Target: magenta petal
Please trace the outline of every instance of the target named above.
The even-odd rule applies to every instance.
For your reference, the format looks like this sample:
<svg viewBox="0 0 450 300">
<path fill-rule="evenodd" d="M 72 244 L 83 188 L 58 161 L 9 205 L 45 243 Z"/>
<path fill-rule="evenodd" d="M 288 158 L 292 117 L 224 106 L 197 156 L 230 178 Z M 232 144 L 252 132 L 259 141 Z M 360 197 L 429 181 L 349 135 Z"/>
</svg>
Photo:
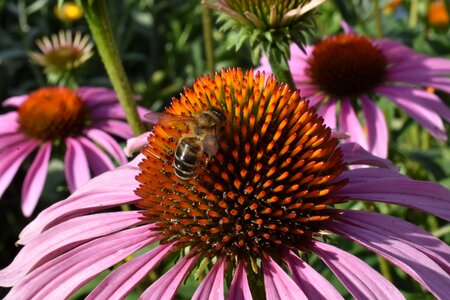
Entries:
<svg viewBox="0 0 450 300">
<path fill-rule="evenodd" d="M 323 117 L 326 125 L 333 129 L 337 128 L 336 121 L 336 102 L 334 99 L 330 99 L 325 103 L 320 106 L 317 111 L 318 115 Z"/>
<path fill-rule="evenodd" d="M 110 170 L 114 169 L 114 165 L 108 156 L 89 140 L 83 137 L 78 137 L 77 139 L 82 146 L 87 158 L 89 166 L 92 171 L 93 176 L 96 176 Z"/>
<path fill-rule="evenodd" d="M 358 179 L 354 180 L 350 179 L 350 183 L 333 193 L 333 196 L 344 197 L 366 201 L 375 201 L 396 204 L 421 210 L 431 213 L 444 219 L 450 222 L 450 190 L 449 190 L 438 184 L 430 182 L 412 180 L 406 177 L 392 178 L 381 178 L 365 180 Z M 364 171 L 359 175 L 365 176 Z"/>
<path fill-rule="evenodd" d="M 194 300 L 207 300 L 205 299 L 214 300 L 220 300 L 224 299 L 224 272 L 226 263 L 226 259 L 223 257 L 219 257 L 214 265 L 195 292 L 195 293 L 191 299 Z"/>
<path fill-rule="evenodd" d="M 118 99 L 115 93 L 112 89 L 101 87 L 93 87 L 85 86 L 77 89 L 78 94 L 85 102 L 88 107 L 92 108 L 99 105 L 103 105 L 113 103 L 117 103 Z"/>
<path fill-rule="evenodd" d="M 0 135 L 2 134 L 17 133 L 19 132 L 19 125 L 17 121 L 18 117 L 18 113 L 16 111 L 12 111 L 12 112 L 7 113 L 0 116 L 0 125 L 1 123 L 0 130 Z"/>
<path fill-rule="evenodd" d="M 36 267 L 81 244 L 92 239 L 105 235 L 133 226 L 140 224 L 142 221 L 142 213 L 134 211 L 128 211 L 124 212 L 115 212 L 89 215 L 71 219 L 55 226 L 43 233 L 39 235 L 28 244 L 22 248 L 10 265 L 0 271 L 0 286 L 10 287 L 17 284 L 31 269 Z"/>
<path fill-rule="evenodd" d="M 425 230 L 410 223 L 394 217 L 373 212 L 365 211 L 342 210 L 338 211 L 343 213 L 339 214 L 336 220 L 376 232 L 389 238 L 395 238 L 412 246 L 428 256 L 441 266 L 446 272 L 450 273 L 450 247 L 446 244 Z"/>
<path fill-rule="evenodd" d="M 123 299 L 131 290 L 135 286 L 156 266 L 169 254 L 172 248 L 172 244 L 163 244 L 141 255 L 122 265 L 107 276 L 86 298 L 86 300 L 101 299 Z"/>
<path fill-rule="evenodd" d="M 130 127 L 127 123 L 123 121 L 113 120 L 103 120 L 101 121 L 96 122 L 91 126 L 94 128 L 100 129 L 117 136 L 126 139 L 130 138 L 134 136 Z"/>
<path fill-rule="evenodd" d="M 115 103 L 117 104 L 105 105 L 99 106 L 92 109 L 90 113 L 91 117 L 96 120 L 103 119 L 117 118 L 118 119 L 125 119 L 125 113 L 123 109 L 119 103 Z"/>
<path fill-rule="evenodd" d="M 412 246 L 408 244 L 384 234 L 369 230 L 363 228 L 342 223 L 334 223 L 329 226 L 329 230 L 336 232 L 343 236 L 348 238 L 361 245 L 381 255 L 391 262 L 399 267 L 422 285 L 439 299 L 450 299 L 450 276 L 442 268 L 426 255 Z"/>
<path fill-rule="evenodd" d="M 66 145 L 67 149 L 64 160 L 65 166 L 65 174 L 68 186 L 70 191 L 73 192 L 80 186 L 89 180 L 90 176 L 88 163 L 86 155 L 80 143 L 74 138 L 68 137 L 66 140 Z"/>
<path fill-rule="evenodd" d="M 48 165 L 52 146 L 51 142 L 47 142 L 42 144 L 30 168 L 27 172 L 22 188 L 22 201 L 21 206 L 24 216 L 28 217 L 32 214 L 40 196 L 42 192 L 47 175 Z"/>
<path fill-rule="evenodd" d="M 328 280 L 327 280 L 310 266 L 302 260 L 295 254 L 291 251 L 286 251 L 284 258 L 291 272 L 293 280 L 295 281 L 309 299 L 325 300 L 330 299 L 344 299 Z"/>
<path fill-rule="evenodd" d="M 328 267 L 329 267 L 355 299 L 376 299 L 385 300 L 404 299 L 401 293 L 386 279 L 364 262 L 358 258 L 347 252 L 328 244 L 316 241 L 312 241 L 311 250 L 321 258 Z"/>
<path fill-rule="evenodd" d="M 252 295 L 250 290 L 244 263 L 241 261 L 239 261 L 237 266 L 235 272 L 229 291 L 227 298 L 229 300 L 239 299 L 246 300 L 253 300 Z"/>
<path fill-rule="evenodd" d="M 156 241 L 156 237 L 151 237 L 151 233 L 150 229 L 152 225 L 147 225 L 126 230 L 96 239 L 71 250 L 35 269 L 16 285 L 11 290 L 5 299 L 65 299 L 80 287 L 97 275 L 138 250 Z"/>
<path fill-rule="evenodd" d="M 43 231 L 48 229 L 66 220 L 80 215 L 94 212 L 125 204 L 129 204 L 137 202 L 139 198 L 133 192 L 140 184 L 134 179 L 140 172 L 135 164 L 142 160 L 142 156 L 138 156 L 133 162 L 111 171 L 102 174 L 94 178 L 84 185 L 68 198 L 53 205 L 43 211 L 28 225 L 23 230 L 20 235 L 19 244 L 26 244 Z"/>
<path fill-rule="evenodd" d="M 359 144 L 353 143 L 343 143 L 341 147 L 343 155 L 343 160 L 346 164 L 351 165 L 367 165 L 374 166 L 382 168 L 388 168 L 394 170 L 399 169 L 393 166 L 392 162 L 386 159 L 378 157 L 363 149 Z"/>
<path fill-rule="evenodd" d="M 389 169 L 373 168 L 365 168 L 363 169 L 359 169 L 347 170 L 337 177 L 336 180 L 337 181 L 343 180 L 348 178 L 352 185 L 359 183 L 365 183 L 371 180 L 378 179 L 392 178 L 393 179 L 400 178 L 404 179 L 408 177 L 396 172 Z"/>
<path fill-rule="evenodd" d="M 127 160 L 123 152 L 121 147 L 111 136 L 104 132 L 95 128 L 91 128 L 84 131 L 85 134 L 92 140 L 103 148 L 117 160 L 121 164 L 126 164 Z"/>
<path fill-rule="evenodd" d="M 129 139 L 128 138 L 126 146 L 123 150 L 126 155 L 126 156 L 131 157 L 135 153 L 140 153 L 145 147 L 149 143 L 148 141 L 148 137 L 153 133 L 151 132 L 146 132 L 137 137 Z"/>
<path fill-rule="evenodd" d="M 0 152 L 2 152 L 4 148 L 11 147 L 9 146 L 16 145 L 21 145 L 26 142 L 30 139 L 23 134 L 24 133 L 18 132 L 17 133 L 1 134 L 0 132 Z"/>
<path fill-rule="evenodd" d="M 10 147 L 1 150 L 0 153 L 0 198 L 14 177 L 18 169 L 28 155 L 38 146 L 39 142 L 32 140 L 31 141 L 27 141 L 20 145 L 14 145 Z"/>
<path fill-rule="evenodd" d="M 368 149 L 366 137 L 356 114 L 351 104 L 349 99 L 343 99 L 342 103 L 339 121 L 340 129 L 342 131 L 347 132 L 351 135 L 348 140 L 350 142 L 355 142 L 361 145 L 364 149 Z"/>
<path fill-rule="evenodd" d="M 387 97 L 401 108 L 420 124 L 428 130 L 432 135 L 438 139 L 443 140 L 447 138 L 442 120 L 438 114 L 427 107 L 415 102 L 413 98 L 405 97 L 408 95 L 402 95 L 397 92 L 395 87 L 390 88 L 378 88 L 377 92 Z"/>
<path fill-rule="evenodd" d="M 196 262 L 199 256 L 194 256 L 188 254 L 181 259 L 178 263 L 173 266 L 161 277 L 148 288 L 145 291 L 140 297 L 139 299 L 144 300 L 153 300 L 168 299 L 172 299 L 176 293 L 179 286 L 187 274 L 192 268 Z"/>
<path fill-rule="evenodd" d="M 383 113 L 375 104 L 375 103 L 365 95 L 361 97 L 362 101 L 362 106 L 365 118 L 365 122 L 367 130 L 368 142 L 368 148 L 370 152 L 379 157 L 386 158 L 388 153 L 388 130 L 386 122 Z"/>
<path fill-rule="evenodd" d="M 12 106 L 19 107 L 24 101 L 28 99 L 29 96 L 27 95 L 21 95 L 17 96 L 14 96 L 7 99 L 2 102 L 2 105 L 5 106 Z"/>
<path fill-rule="evenodd" d="M 303 292 L 300 288 L 278 264 L 270 257 L 266 259 L 262 258 L 262 266 L 264 277 L 265 291 L 267 300 L 290 299 L 307 299 L 306 295 Z"/>
</svg>

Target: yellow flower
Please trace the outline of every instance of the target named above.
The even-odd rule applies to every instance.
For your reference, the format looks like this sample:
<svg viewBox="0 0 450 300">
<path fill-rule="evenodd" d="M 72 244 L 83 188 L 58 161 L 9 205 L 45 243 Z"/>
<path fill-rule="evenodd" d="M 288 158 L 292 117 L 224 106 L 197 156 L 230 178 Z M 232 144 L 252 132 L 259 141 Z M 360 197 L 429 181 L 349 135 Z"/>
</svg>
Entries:
<svg viewBox="0 0 450 300">
<path fill-rule="evenodd" d="M 54 9 L 55 16 L 59 19 L 64 22 L 72 22 L 77 20 L 83 17 L 83 9 L 74 2 L 67 2 L 60 5 L 56 5 Z"/>
</svg>

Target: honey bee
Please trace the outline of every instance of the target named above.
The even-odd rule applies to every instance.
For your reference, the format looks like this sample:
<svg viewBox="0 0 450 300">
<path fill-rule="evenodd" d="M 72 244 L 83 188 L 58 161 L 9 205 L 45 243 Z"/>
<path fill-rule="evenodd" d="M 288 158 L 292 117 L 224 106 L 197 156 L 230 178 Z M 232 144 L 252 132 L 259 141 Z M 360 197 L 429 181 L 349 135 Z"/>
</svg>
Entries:
<svg viewBox="0 0 450 300">
<path fill-rule="evenodd" d="M 225 124 L 225 116 L 222 110 L 215 107 L 211 107 L 191 117 L 176 115 L 169 113 L 150 113 L 145 116 L 151 123 L 158 123 L 162 125 L 166 125 L 187 124 L 189 131 L 183 134 L 179 140 L 175 151 L 173 164 L 175 176 L 183 180 L 188 180 L 192 178 L 203 157 L 204 153 L 210 156 L 215 156 L 219 148 L 218 141 L 218 134 Z"/>
</svg>

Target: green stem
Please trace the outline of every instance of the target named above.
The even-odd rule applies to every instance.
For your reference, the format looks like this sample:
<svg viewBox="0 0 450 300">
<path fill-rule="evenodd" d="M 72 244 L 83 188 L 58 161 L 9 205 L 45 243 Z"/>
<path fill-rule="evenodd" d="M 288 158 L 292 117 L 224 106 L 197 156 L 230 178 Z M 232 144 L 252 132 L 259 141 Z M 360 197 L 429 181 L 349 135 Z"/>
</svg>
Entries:
<svg viewBox="0 0 450 300">
<path fill-rule="evenodd" d="M 289 86 L 292 90 L 296 90 L 295 84 L 292 77 L 290 70 L 282 67 L 282 65 L 288 65 L 287 60 L 284 64 L 279 62 L 280 61 L 275 61 L 272 59 L 270 54 L 266 53 L 266 57 L 267 56 L 273 73 L 277 79 L 277 81 L 285 83 L 289 85 Z M 285 59 L 284 57 L 283 55 L 283 59 Z"/>
<path fill-rule="evenodd" d="M 202 15 L 203 33 L 205 52 L 206 55 L 207 69 L 210 73 L 210 74 L 214 74 L 215 70 L 214 44 L 213 38 L 212 31 L 213 26 L 211 18 L 211 11 L 206 5 L 202 5 Z"/>
<path fill-rule="evenodd" d="M 135 135 L 139 135 L 145 131 L 145 127 L 138 114 L 130 85 L 124 70 L 114 38 L 109 19 L 107 7 L 105 0 L 81 0 L 82 6 L 91 32 L 101 58 L 120 102 L 125 112 L 127 120 Z"/>
<path fill-rule="evenodd" d="M 418 18 L 418 7 L 419 5 L 418 0 L 412 0 L 410 6 L 409 19 L 408 24 L 410 28 L 415 28 L 417 24 Z"/>
<path fill-rule="evenodd" d="M 376 38 L 380 39 L 381 38 L 383 37 L 383 32 L 381 15 L 381 11 L 379 5 L 379 0 L 374 0 L 373 2 L 374 7 L 374 11 L 376 27 Z"/>
<path fill-rule="evenodd" d="M 393 282 L 392 274 L 391 274 L 388 261 L 383 257 L 379 255 L 377 255 L 377 257 L 380 267 L 380 271 L 383 276 L 384 277 L 391 282 Z"/>
</svg>

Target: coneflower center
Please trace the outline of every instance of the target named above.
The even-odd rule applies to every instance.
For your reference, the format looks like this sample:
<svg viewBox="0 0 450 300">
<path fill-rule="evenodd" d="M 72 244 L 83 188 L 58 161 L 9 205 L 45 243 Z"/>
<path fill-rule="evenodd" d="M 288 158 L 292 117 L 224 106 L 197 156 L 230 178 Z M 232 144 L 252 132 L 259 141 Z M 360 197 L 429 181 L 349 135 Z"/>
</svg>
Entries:
<svg viewBox="0 0 450 300">
<path fill-rule="evenodd" d="M 307 71 L 313 82 L 322 90 L 331 95 L 339 97 L 350 97 L 369 92 L 373 88 L 382 82 L 386 74 L 387 60 L 381 51 L 367 38 L 355 35 L 339 35 L 324 40 L 317 44 L 314 49 L 310 59 L 308 61 L 309 67 Z"/>
<path fill-rule="evenodd" d="M 18 108 L 20 130 L 30 137 L 44 141 L 51 140 L 57 140 L 69 136 L 79 134 L 85 126 L 87 116 L 85 107 L 83 102 L 79 97 L 76 92 L 68 88 L 60 87 L 45 87 L 30 93 L 28 99 Z"/>
<path fill-rule="evenodd" d="M 149 139 L 149 146 L 143 151 L 146 158 L 140 165 L 142 172 L 136 179 L 141 183 L 136 193 L 143 199 L 137 205 L 144 209 L 148 220 L 158 225 L 163 242 L 174 242 L 180 247 L 190 247 L 208 256 L 219 255 L 253 257 L 259 257 L 265 252 L 277 251 L 280 246 L 301 247 L 301 241 L 304 237 L 319 234 L 321 222 L 330 218 L 325 208 L 329 205 L 343 200 L 329 196 L 332 192 L 344 185 L 344 181 L 336 181 L 337 176 L 345 169 L 337 140 L 330 137 L 330 130 L 299 95 L 269 78 L 265 86 L 263 76 L 257 75 L 254 80 L 252 71 L 243 76 L 240 70 L 227 70 L 213 80 L 204 76 L 194 84 L 194 90 L 186 89 L 181 101 L 173 101 L 167 112 L 183 115 L 193 115 L 212 106 L 222 108 L 226 116 L 225 128 L 219 134 L 219 152 L 197 168 L 197 176 L 187 181 L 179 179 L 174 173 L 173 162 L 177 142 L 186 133 L 185 128 L 156 125 Z"/>
</svg>

